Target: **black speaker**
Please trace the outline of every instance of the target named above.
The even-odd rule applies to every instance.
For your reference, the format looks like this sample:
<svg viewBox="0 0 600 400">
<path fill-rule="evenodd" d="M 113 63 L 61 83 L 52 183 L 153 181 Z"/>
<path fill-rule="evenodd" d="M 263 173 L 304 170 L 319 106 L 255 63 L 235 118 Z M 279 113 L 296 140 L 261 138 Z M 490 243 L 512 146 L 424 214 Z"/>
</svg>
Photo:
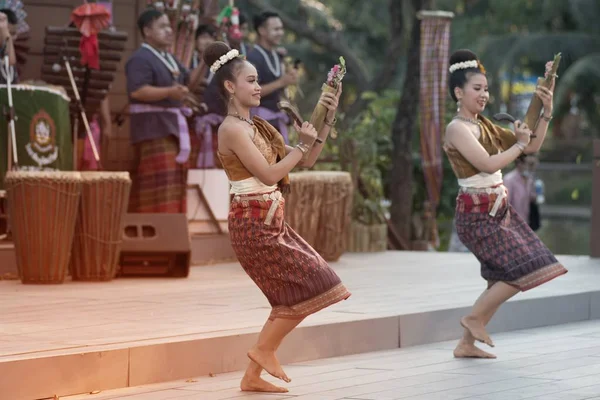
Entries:
<svg viewBox="0 0 600 400">
<path fill-rule="evenodd" d="M 187 277 L 189 273 L 191 256 L 191 245 L 186 214 L 154 214 L 132 213 L 125 216 L 122 247 L 121 248 L 118 276 L 123 277 L 127 276 L 146 277 L 152 276 L 167 277 Z"/>
</svg>

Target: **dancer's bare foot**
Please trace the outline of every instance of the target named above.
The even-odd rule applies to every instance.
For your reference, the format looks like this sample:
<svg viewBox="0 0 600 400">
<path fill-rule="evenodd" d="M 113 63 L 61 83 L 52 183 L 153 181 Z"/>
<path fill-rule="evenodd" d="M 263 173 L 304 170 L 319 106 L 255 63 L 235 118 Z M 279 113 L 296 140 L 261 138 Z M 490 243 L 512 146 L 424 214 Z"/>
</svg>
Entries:
<svg viewBox="0 0 600 400">
<path fill-rule="evenodd" d="M 287 377 L 275 355 L 274 352 L 262 351 L 256 346 L 247 352 L 248 357 L 271 375 L 284 381 L 288 383 L 291 382 L 291 379 Z"/>
<path fill-rule="evenodd" d="M 484 351 L 480 349 L 473 344 L 466 343 L 460 342 L 457 346 L 454 351 L 454 358 L 475 358 L 492 359 L 496 359 L 497 357 L 490 353 Z"/>
<path fill-rule="evenodd" d="M 240 387 L 242 391 L 256 392 L 279 393 L 287 393 L 288 389 L 283 387 L 279 387 L 266 381 L 259 377 L 250 377 L 246 375 L 243 378 L 241 382 Z"/>
<path fill-rule="evenodd" d="M 486 344 L 491 347 L 494 347 L 494 345 L 486 330 L 484 324 L 480 320 L 475 317 L 470 316 L 466 316 L 461 318 L 460 323 L 462 327 L 469 331 L 469 332 L 476 340 Z"/>
</svg>

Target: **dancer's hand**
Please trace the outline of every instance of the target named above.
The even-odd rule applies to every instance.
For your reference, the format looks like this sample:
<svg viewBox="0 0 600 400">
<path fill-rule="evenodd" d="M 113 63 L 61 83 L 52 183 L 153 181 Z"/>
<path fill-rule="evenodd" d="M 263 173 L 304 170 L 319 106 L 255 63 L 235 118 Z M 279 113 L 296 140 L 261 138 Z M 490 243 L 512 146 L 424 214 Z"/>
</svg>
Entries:
<svg viewBox="0 0 600 400">
<path fill-rule="evenodd" d="M 528 145 L 531 139 L 532 132 L 527 125 L 527 124 L 519 120 L 518 120 L 514 122 L 515 128 L 515 134 L 519 142 L 525 145 Z"/>
<path fill-rule="evenodd" d="M 544 114 L 552 114 L 553 106 L 553 91 L 555 83 L 554 80 L 550 89 L 543 86 L 536 86 L 535 94 L 539 97 L 542 102 L 544 110 Z"/>
<path fill-rule="evenodd" d="M 327 115 L 327 119 L 331 121 L 334 119 L 337 110 L 339 106 L 339 101 L 342 91 L 342 84 L 341 82 L 336 93 L 322 92 L 321 96 L 318 103 L 326 107 L 328 111 Z"/>
<path fill-rule="evenodd" d="M 300 142 L 310 147 L 313 145 L 317 137 L 317 132 L 313 125 L 306 121 L 300 126 L 294 121 L 294 126 L 298 134 Z"/>
</svg>

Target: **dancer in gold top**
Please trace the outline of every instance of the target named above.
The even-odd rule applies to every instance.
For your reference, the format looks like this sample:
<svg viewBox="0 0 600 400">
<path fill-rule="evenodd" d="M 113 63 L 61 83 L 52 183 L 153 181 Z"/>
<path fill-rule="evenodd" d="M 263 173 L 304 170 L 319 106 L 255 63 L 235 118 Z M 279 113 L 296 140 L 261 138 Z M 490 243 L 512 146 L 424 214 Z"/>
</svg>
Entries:
<svg viewBox="0 0 600 400">
<path fill-rule="evenodd" d="M 308 122 L 296 127 L 300 141 L 295 147 L 286 146 L 280 133 L 271 125 L 259 117 L 250 118 L 250 108 L 260 105 L 261 90 L 256 69 L 253 65 L 241 58 L 238 51 L 221 42 L 215 42 L 207 48 L 204 57 L 205 64 L 210 65 L 223 100 L 227 105 L 227 115 L 219 128 L 218 139 L 218 156 L 230 180 L 232 199 L 228 220 L 231 243 L 243 268 L 264 294 L 273 308 L 259 336 L 258 343 L 247 352 L 251 362 L 241 383 L 242 391 L 287 392 L 287 389 L 270 384 L 260 378 L 262 370 L 286 382 L 290 382 L 275 354 L 284 337 L 296 327 L 305 317 L 347 298 L 351 295 L 336 274 L 321 256 L 284 222 L 284 199 L 282 195 L 289 187 L 288 173 L 297 165 L 312 166 L 321 152 L 334 120 L 341 89 L 336 94 L 324 93 L 319 100 L 329 111 L 325 127 L 319 133 Z"/>
</svg>

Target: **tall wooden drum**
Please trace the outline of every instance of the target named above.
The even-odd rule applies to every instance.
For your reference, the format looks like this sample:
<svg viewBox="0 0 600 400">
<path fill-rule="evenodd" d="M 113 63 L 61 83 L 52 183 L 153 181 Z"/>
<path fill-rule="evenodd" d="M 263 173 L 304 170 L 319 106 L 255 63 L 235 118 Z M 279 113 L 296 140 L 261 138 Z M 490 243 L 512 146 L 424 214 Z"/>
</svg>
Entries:
<svg viewBox="0 0 600 400">
<path fill-rule="evenodd" d="M 71 272 L 73 280 L 100 281 L 111 280 L 116 276 L 122 239 L 124 219 L 128 204 L 131 182 L 128 172 L 81 172 L 82 180 L 82 191 L 75 231 L 71 262 Z"/>
<path fill-rule="evenodd" d="M 319 173 L 310 171 L 312 172 L 298 172 L 289 174 L 291 187 L 291 192 L 285 196 L 285 212 L 286 222 L 308 243 L 314 247 L 317 239 L 319 224 L 319 217 L 323 194 L 324 186 L 324 182 L 316 178 Z"/>
<path fill-rule="evenodd" d="M 81 175 L 77 172 L 46 172 L 8 171 L 5 180 L 8 202 L 8 210 L 15 248 L 17 266 L 20 278 L 23 283 L 36 283 L 41 284 L 62 283 L 67 273 L 81 189 Z"/>
<path fill-rule="evenodd" d="M 318 181 L 322 182 L 323 188 L 322 199 L 319 216 L 319 223 L 317 239 L 314 246 L 316 251 L 327 261 L 336 261 L 346 251 L 347 243 L 347 230 L 350 229 L 353 198 L 353 185 L 351 174 L 347 172 L 329 171 L 314 172 Z"/>
</svg>

